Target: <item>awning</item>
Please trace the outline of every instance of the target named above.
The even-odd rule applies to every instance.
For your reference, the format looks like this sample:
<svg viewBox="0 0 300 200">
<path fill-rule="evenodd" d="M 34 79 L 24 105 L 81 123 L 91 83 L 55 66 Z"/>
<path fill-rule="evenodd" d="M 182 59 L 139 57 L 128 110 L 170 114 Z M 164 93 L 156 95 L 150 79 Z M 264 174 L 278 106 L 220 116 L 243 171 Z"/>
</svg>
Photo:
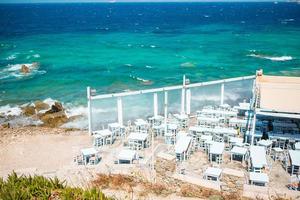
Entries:
<svg viewBox="0 0 300 200">
<path fill-rule="evenodd" d="M 273 76 L 260 75 L 262 76 L 257 76 L 256 80 L 256 84 L 258 88 L 259 92 L 259 100 L 258 104 L 260 109 L 267 110 L 274 112 L 283 113 L 289 113 L 300 114 L 300 77 Z"/>
</svg>

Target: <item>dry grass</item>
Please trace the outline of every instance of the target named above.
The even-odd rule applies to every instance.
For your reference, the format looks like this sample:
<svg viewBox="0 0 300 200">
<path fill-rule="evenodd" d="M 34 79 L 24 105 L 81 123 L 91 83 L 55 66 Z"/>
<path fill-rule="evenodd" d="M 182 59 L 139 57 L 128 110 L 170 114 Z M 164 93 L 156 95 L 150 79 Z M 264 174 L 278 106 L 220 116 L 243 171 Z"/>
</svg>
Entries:
<svg viewBox="0 0 300 200">
<path fill-rule="evenodd" d="M 133 193 L 133 191 L 139 191 L 139 196 L 147 196 L 150 194 L 154 194 L 160 196 L 166 196 L 172 193 L 174 191 L 169 190 L 167 186 L 165 184 L 157 183 L 151 183 L 143 179 L 132 176 L 117 174 L 111 175 L 101 174 L 97 174 L 97 175 L 96 179 L 91 182 L 92 186 L 101 188 L 102 189 L 108 189 L 106 188 L 117 190 L 123 190 L 128 192 Z"/>
<path fill-rule="evenodd" d="M 205 198 L 209 198 L 211 196 L 216 195 L 220 195 L 220 193 L 216 191 L 207 189 L 205 188 L 201 188 L 196 186 L 192 186 L 189 184 L 183 184 L 180 188 L 180 195 L 184 197 L 190 197 Z"/>
<path fill-rule="evenodd" d="M 98 187 L 103 189 L 107 188 L 114 189 L 119 189 L 124 190 L 130 192 L 134 189 L 131 189 L 136 186 L 137 182 L 135 181 L 133 177 L 119 174 L 111 175 L 101 174 L 97 174 L 97 178 L 96 179 L 92 181 L 92 186 Z"/>
</svg>

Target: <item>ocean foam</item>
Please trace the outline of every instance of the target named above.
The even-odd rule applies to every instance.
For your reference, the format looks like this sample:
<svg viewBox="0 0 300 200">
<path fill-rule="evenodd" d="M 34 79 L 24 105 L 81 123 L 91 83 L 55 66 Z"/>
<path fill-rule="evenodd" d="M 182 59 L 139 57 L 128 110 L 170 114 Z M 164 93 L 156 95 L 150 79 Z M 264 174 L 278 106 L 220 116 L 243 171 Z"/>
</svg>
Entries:
<svg viewBox="0 0 300 200">
<path fill-rule="evenodd" d="M 38 70 L 39 67 L 35 67 L 35 65 L 31 63 L 26 63 L 24 64 L 10 64 L 6 66 L 6 67 L 1 70 L 0 71 L 0 80 L 14 78 L 18 78 L 27 77 L 39 74 L 39 75 L 44 74 L 47 72 L 43 70 Z M 20 71 L 22 67 L 22 65 L 26 65 L 30 70 L 30 72 L 28 73 L 23 73 Z"/>
<path fill-rule="evenodd" d="M 6 106 L 1 106 L 0 109 L 0 115 L 5 116 L 20 116 L 22 112 L 21 108 L 19 106 L 15 106 L 13 107 L 9 105 L 4 105 Z"/>
<path fill-rule="evenodd" d="M 13 54 L 9 56 L 5 59 L 8 60 L 12 60 L 16 59 L 16 55 L 14 54 Z"/>
<path fill-rule="evenodd" d="M 257 54 L 250 54 L 246 56 L 254 57 L 258 58 L 265 59 L 273 61 L 277 61 L 280 62 L 293 60 L 293 57 L 291 56 L 282 56 L 276 57 L 268 56 Z"/>
</svg>

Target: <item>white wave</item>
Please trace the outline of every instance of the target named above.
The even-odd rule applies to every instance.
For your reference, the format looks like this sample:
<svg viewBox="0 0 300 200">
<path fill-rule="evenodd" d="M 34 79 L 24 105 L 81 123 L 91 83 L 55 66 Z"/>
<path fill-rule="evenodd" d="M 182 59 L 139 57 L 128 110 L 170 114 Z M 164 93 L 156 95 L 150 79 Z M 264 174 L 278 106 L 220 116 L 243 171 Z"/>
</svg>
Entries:
<svg viewBox="0 0 300 200">
<path fill-rule="evenodd" d="M 150 45 L 151 48 L 156 48 L 156 46 L 154 45 Z"/>
<path fill-rule="evenodd" d="M 26 77 L 38 74 L 44 74 L 47 72 L 43 70 L 38 70 L 39 68 L 40 67 L 33 63 L 25 63 L 23 64 L 10 64 L 5 67 L 4 68 L 0 70 L 0 80 L 3 79 L 15 78 L 19 78 Z M 26 65 L 29 68 L 30 72 L 28 73 L 22 73 L 21 71 L 22 65 Z"/>
<path fill-rule="evenodd" d="M 56 103 L 54 102 L 56 102 L 58 101 L 51 98 L 48 98 L 43 101 L 43 102 L 49 105 L 50 107 Z"/>
<path fill-rule="evenodd" d="M 41 56 L 38 54 L 34 54 L 33 57 L 35 58 L 39 58 Z"/>
<path fill-rule="evenodd" d="M 293 60 L 293 57 L 291 56 L 279 56 L 277 57 L 267 56 L 256 54 L 251 54 L 247 55 L 247 56 L 259 58 L 264 59 L 275 61 L 276 61 L 280 62 Z"/>
<path fill-rule="evenodd" d="M 8 60 L 12 60 L 16 59 L 16 55 L 14 54 L 13 54 L 9 56 L 5 59 Z"/>
<path fill-rule="evenodd" d="M 130 77 L 134 79 L 145 83 L 149 83 L 151 81 L 149 80 L 138 77 L 130 75 Z"/>
<path fill-rule="evenodd" d="M 1 106 L 0 109 L 0 115 L 5 116 L 20 116 L 22 112 L 21 108 L 19 106 L 15 106 L 13 107 L 9 105 L 4 105 L 6 106 Z"/>
<path fill-rule="evenodd" d="M 145 66 L 145 67 L 150 69 L 153 68 L 152 66 L 148 65 Z"/>
</svg>

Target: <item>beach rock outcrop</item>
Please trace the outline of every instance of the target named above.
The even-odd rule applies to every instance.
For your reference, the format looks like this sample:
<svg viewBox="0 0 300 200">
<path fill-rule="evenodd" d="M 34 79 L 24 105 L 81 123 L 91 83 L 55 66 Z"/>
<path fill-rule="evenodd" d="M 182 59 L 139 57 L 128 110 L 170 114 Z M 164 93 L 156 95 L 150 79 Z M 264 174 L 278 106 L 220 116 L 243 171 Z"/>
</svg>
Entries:
<svg viewBox="0 0 300 200">
<path fill-rule="evenodd" d="M 42 110 L 46 110 L 50 109 L 50 106 L 46 103 L 45 103 L 42 101 L 36 101 L 34 102 L 35 108 L 37 111 L 38 112 Z"/>
<path fill-rule="evenodd" d="M 30 72 L 30 68 L 26 65 L 24 63 L 21 67 L 20 72 L 26 74 Z"/>
<path fill-rule="evenodd" d="M 43 122 L 43 126 L 52 127 L 58 127 L 67 122 L 68 120 L 68 118 L 64 111 L 62 111 L 51 113 L 47 113 L 48 111 L 46 113 L 40 116 L 40 120 Z"/>
<path fill-rule="evenodd" d="M 45 115 L 46 114 L 50 114 L 59 112 L 64 111 L 64 109 L 61 103 L 59 102 L 55 102 L 54 105 L 52 105 L 50 110 L 46 111 Z"/>
<path fill-rule="evenodd" d="M 29 105 L 27 106 L 26 106 L 23 108 L 22 109 L 23 114 L 26 116 L 31 116 L 37 113 L 36 112 L 36 111 L 34 106 Z"/>
</svg>

